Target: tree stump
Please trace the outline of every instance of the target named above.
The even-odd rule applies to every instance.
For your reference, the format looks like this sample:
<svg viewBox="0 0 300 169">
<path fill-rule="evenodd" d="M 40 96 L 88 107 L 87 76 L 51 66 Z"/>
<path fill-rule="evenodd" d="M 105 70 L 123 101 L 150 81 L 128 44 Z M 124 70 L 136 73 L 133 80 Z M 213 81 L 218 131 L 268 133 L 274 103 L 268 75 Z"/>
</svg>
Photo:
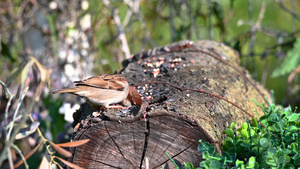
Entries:
<svg viewBox="0 0 300 169">
<path fill-rule="evenodd" d="M 72 140 L 90 139 L 90 141 L 82 146 L 70 149 L 74 156 L 69 161 L 84 168 L 162 168 L 176 168 L 166 153 L 175 161 L 178 166 L 182 166 L 184 162 L 191 162 L 197 167 L 201 161 L 201 154 L 197 150 L 199 140 L 213 144 L 220 153 L 224 136 L 222 132 L 233 121 L 239 124 L 252 116 L 258 117 L 263 114 L 252 100 L 254 99 L 259 103 L 266 102 L 265 97 L 270 97 L 266 90 L 252 79 L 245 69 L 241 68 L 238 54 L 232 49 L 222 44 L 211 41 L 182 41 L 171 45 L 147 51 L 135 56 L 132 60 L 125 63 L 125 67 L 121 74 L 126 77 L 131 85 L 137 85 L 136 88 L 143 97 L 143 104 L 141 108 L 136 108 L 129 112 L 123 112 L 116 110 L 108 110 L 100 115 L 93 114 L 93 109 L 87 105 L 82 106 L 74 115 L 74 126 L 78 124 Z M 254 112 L 255 108 L 259 110 Z"/>
</svg>

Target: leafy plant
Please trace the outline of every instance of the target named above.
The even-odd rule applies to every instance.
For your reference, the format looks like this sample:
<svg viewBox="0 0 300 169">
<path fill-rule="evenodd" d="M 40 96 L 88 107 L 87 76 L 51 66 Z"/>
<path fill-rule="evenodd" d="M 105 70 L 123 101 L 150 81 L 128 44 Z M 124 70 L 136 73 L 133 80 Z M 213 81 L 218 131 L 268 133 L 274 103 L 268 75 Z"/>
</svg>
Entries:
<svg viewBox="0 0 300 169">
<path fill-rule="evenodd" d="M 272 77 L 277 77 L 283 75 L 284 75 L 293 71 L 296 67 L 300 65 L 300 38 L 297 38 L 296 43 L 295 41 L 293 49 L 289 50 L 286 57 L 285 58 L 280 66 L 275 69 L 272 74 Z"/>
<path fill-rule="evenodd" d="M 169 154 L 166 152 L 166 154 L 168 157 L 172 162 L 177 169 L 182 169 L 180 168 L 189 169 L 195 169 L 195 168 L 191 162 L 185 163 L 184 164 L 182 167 L 179 167 Z M 164 169 L 164 167 L 162 168 Z"/>
<path fill-rule="evenodd" d="M 59 144 L 56 144 L 45 138 L 44 134 L 40 128 L 40 122 L 33 118 L 33 106 L 40 100 L 42 92 L 50 78 L 51 70 L 47 69 L 35 58 L 31 57 L 23 68 L 21 65 L 14 75 L 11 75 L 15 78 L 19 79 L 20 93 L 14 96 L 12 93 L 4 82 L 0 80 L 0 85 L 5 93 L 6 105 L 4 112 L 5 116 L 3 122 L 4 126 L 3 130 L 4 136 L 0 138 L 0 143 L 2 148 L 0 155 L 0 167 L 1 169 L 4 162 L 7 162 L 10 168 L 17 168 L 23 164 L 25 169 L 30 167 L 27 162 L 27 159 L 37 152 L 40 147 L 45 147 L 47 153 L 44 153 L 40 168 L 51 168 L 51 164 L 55 164 L 62 168 L 60 162 L 61 162 L 70 167 L 78 169 L 82 168 L 63 159 L 57 156 L 57 153 L 64 157 L 68 158 L 72 156 L 71 152 L 67 151 L 62 147 L 76 147 L 86 143 L 90 140 L 89 139 Z M 35 133 L 38 133 L 39 138 L 37 144 L 30 152 L 25 155 L 21 148 L 22 148 L 18 142 L 23 139 L 25 139 L 29 136 Z M 13 154 L 22 158 L 18 162 L 14 163 L 13 158 Z M 32 97 L 25 98 L 26 95 L 31 89 Z M 36 86 L 31 85 L 33 81 L 36 82 Z M 17 97 L 17 103 L 12 101 Z M 29 105 L 25 103 L 29 101 Z M 39 74 L 39 76 L 35 75 Z"/>
<path fill-rule="evenodd" d="M 234 130 L 235 123 L 233 122 L 229 128 L 222 132 L 228 136 L 224 139 L 222 156 L 216 152 L 214 147 L 208 143 L 203 143 L 200 139 L 200 143 L 198 149 L 202 154 L 204 160 L 200 164 L 201 168 L 254 168 L 294 168 L 300 166 L 300 159 L 299 146 L 300 138 L 299 133 L 300 121 L 299 116 L 300 114 L 292 111 L 291 107 L 283 110 L 272 104 L 266 109 L 261 105 L 259 105 L 265 113 L 258 121 L 254 117 L 251 122 L 249 120 L 241 125 L 241 127 L 235 131 Z"/>
</svg>

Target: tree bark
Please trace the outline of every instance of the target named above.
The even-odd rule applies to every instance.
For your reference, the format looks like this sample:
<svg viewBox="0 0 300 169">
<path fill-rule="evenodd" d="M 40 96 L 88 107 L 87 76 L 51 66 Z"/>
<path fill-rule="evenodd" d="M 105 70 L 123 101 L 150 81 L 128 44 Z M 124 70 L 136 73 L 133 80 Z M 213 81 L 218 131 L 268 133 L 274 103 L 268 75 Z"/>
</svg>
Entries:
<svg viewBox="0 0 300 169">
<path fill-rule="evenodd" d="M 86 105 L 74 114 L 75 125 L 79 123 L 78 131 L 74 133 L 73 140 L 90 139 L 90 141 L 82 146 L 70 149 L 74 156 L 69 161 L 84 168 L 162 168 L 176 168 L 166 153 L 170 155 L 179 167 L 185 162 L 191 162 L 197 167 L 201 161 L 201 154 L 196 150 L 200 139 L 214 145 L 217 151 L 221 152 L 221 145 L 224 138 L 222 131 L 228 127 L 233 121 L 239 124 L 252 116 L 257 117 L 264 115 L 252 100 L 267 105 L 265 97 L 271 98 L 267 91 L 252 79 L 245 69 L 241 68 L 238 53 L 223 44 L 211 41 L 197 41 L 193 43 L 189 41 L 184 41 L 145 52 L 137 55 L 130 61 L 124 62 L 125 67 L 121 74 L 128 79 L 129 83 L 135 86 L 144 99 L 142 107 L 134 109 L 130 112 L 123 112 L 116 110 L 107 110 L 99 116 L 91 115 L 94 110 Z M 150 83 L 140 85 L 146 82 Z"/>
</svg>

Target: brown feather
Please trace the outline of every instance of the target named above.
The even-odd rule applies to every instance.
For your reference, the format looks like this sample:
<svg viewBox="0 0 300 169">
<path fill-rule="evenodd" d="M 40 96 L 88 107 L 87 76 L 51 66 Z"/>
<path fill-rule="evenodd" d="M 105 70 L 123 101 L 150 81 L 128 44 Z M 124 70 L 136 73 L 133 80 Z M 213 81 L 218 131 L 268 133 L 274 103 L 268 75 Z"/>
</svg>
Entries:
<svg viewBox="0 0 300 169">
<path fill-rule="evenodd" d="M 127 81 L 127 79 L 119 75 L 108 75 L 104 74 L 106 75 L 101 75 L 92 77 L 81 81 L 75 81 L 75 86 L 88 86 L 100 88 L 105 89 L 109 89 L 123 91 L 124 89 L 124 87 L 122 83 L 118 83 L 118 81 L 123 81 L 121 82 Z"/>
<path fill-rule="evenodd" d="M 78 88 L 66 88 L 68 89 L 63 89 L 57 90 L 52 92 L 52 94 L 65 93 L 73 93 L 78 91 Z"/>
<path fill-rule="evenodd" d="M 134 87 L 130 86 L 129 88 L 129 92 L 127 98 L 131 103 L 136 105 L 140 107 L 142 104 L 142 100 L 140 95 L 136 89 Z"/>
</svg>

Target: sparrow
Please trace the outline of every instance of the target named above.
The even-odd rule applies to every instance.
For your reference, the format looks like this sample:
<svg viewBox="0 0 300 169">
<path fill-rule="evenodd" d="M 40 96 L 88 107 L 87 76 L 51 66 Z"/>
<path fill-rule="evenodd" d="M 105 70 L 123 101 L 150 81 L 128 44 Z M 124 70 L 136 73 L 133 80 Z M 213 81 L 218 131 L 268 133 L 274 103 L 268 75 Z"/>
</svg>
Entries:
<svg viewBox="0 0 300 169">
<path fill-rule="evenodd" d="M 128 82 L 126 78 L 120 75 L 114 75 L 104 74 L 85 79 L 80 81 L 73 82 L 76 87 L 57 90 L 52 92 L 53 94 L 62 93 L 68 93 L 76 95 L 81 97 L 85 99 L 91 106 L 95 108 L 99 107 L 114 108 L 125 108 L 121 106 L 110 106 L 110 104 L 115 104 L 120 103 L 123 105 L 127 105 L 134 104 L 141 107 L 142 100 L 139 94 L 134 87 L 129 86 Z"/>
</svg>

